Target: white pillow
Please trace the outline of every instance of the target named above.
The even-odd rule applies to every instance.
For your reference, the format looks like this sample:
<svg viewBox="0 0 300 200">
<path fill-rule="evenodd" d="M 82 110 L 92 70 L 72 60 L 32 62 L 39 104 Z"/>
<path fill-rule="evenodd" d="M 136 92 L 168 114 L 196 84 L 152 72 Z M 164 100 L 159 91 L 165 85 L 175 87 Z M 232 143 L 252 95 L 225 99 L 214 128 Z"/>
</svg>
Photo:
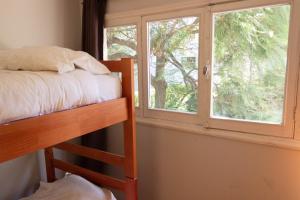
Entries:
<svg viewBox="0 0 300 200">
<path fill-rule="evenodd" d="M 98 75 L 104 74 L 108 74 L 111 72 L 105 66 L 90 55 L 88 53 L 80 51 L 74 51 L 70 49 L 60 47 L 52 46 L 47 47 L 26 47 L 18 49 L 4 50 L 0 51 L 0 69 L 16 70 L 37 71 L 56 71 L 60 73 L 63 73 L 75 70 L 75 66 L 90 72 L 90 73 Z"/>
<path fill-rule="evenodd" d="M 37 190 L 38 191 L 29 197 L 20 199 L 21 200 L 64 200 L 96 200 L 94 199 L 101 200 L 116 200 L 114 196 L 110 191 L 106 189 L 102 189 L 99 187 L 93 184 L 81 177 L 76 175 L 68 175 L 62 179 L 56 181 L 52 183 L 47 183 L 41 182 L 40 188 Z"/>
<path fill-rule="evenodd" d="M 72 55 L 73 56 L 72 61 L 75 65 L 77 67 L 85 70 L 90 72 L 90 73 L 98 75 L 105 74 L 109 74 L 110 72 L 107 67 L 93 57 L 87 53 L 82 51 L 74 51 Z"/>
<path fill-rule="evenodd" d="M 17 49 L 8 50 L 0 51 L 0 68 L 4 69 L 13 70 L 39 71 L 56 71 L 60 73 L 63 73 L 75 70 L 75 66 L 70 60 L 73 51 L 65 48 L 57 47 L 28 47 Z"/>
</svg>

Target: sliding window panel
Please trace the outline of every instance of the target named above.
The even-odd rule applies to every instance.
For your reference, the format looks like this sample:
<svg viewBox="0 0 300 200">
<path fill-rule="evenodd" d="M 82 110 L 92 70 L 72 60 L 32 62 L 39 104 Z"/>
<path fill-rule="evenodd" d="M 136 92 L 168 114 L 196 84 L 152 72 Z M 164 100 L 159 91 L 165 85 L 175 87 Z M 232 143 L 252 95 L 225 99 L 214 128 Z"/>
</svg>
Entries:
<svg viewBox="0 0 300 200">
<path fill-rule="evenodd" d="M 141 18 L 139 17 L 137 18 L 133 18 L 117 20 L 108 20 L 106 21 L 104 50 L 104 58 L 110 60 L 117 60 L 123 58 L 134 58 L 134 81 L 135 101 L 136 109 L 140 115 L 141 109 L 141 85 L 142 81 L 141 79 L 142 75 L 141 64 L 142 66 L 141 54 L 141 25 L 140 27 L 141 22 Z"/>
<path fill-rule="evenodd" d="M 195 123 L 199 122 L 198 109 L 199 111 L 199 83 L 198 76 L 199 78 L 200 48 L 201 35 L 200 32 L 200 24 L 202 10 L 196 10 L 188 11 L 143 17 L 143 33 L 144 67 L 147 67 L 144 73 L 144 94 L 145 102 L 144 100 L 145 109 L 144 113 L 146 117 L 159 118 L 169 120 L 177 120 Z"/>
<path fill-rule="evenodd" d="M 207 118 L 208 127 L 252 133 L 285 137 L 292 137 L 294 120 L 293 115 L 295 104 L 295 95 L 298 66 L 293 64 L 295 58 L 292 54 L 294 47 L 291 42 L 295 39 L 291 29 L 293 20 L 291 20 L 291 11 L 293 6 L 290 2 L 276 1 L 249 1 L 212 6 L 210 14 L 211 33 L 209 43 L 210 41 L 211 51 L 209 60 L 211 64 L 211 72 L 208 85 L 210 92 L 208 99 L 209 112 Z"/>
</svg>

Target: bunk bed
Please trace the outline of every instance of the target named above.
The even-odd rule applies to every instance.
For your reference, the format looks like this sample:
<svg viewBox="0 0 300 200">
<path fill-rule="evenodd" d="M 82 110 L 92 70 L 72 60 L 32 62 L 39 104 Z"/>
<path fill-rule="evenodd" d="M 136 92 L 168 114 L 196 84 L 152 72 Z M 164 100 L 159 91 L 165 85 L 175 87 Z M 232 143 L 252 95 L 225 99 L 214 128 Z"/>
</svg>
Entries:
<svg viewBox="0 0 300 200">
<path fill-rule="evenodd" d="M 134 85 L 133 74 L 133 59 L 125 58 L 118 61 L 100 61 L 112 72 L 116 72 L 121 73 L 122 89 L 122 97 L 120 98 L 67 110 L 15 121 L 0 125 L 0 163 L 10 160 L 44 148 L 47 176 L 47 182 L 53 182 L 56 180 L 55 169 L 59 169 L 70 173 L 79 175 L 98 185 L 116 189 L 124 192 L 126 200 L 137 200 L 136 134 L 134 100 L 133 96 L 134 92 L 133 85 Z M 122 122 L 124 131 L 124 155 L 118 155 L 80 145 L 68 143 L 66 141 L 95 131 Z M 77 165 L 55 158 L 53 151 L 54 148 L 99 161 L 123 168 L 126 179 L 123 180 L 111 177 L 98 172 L 95 172 Z"/>
</svg>

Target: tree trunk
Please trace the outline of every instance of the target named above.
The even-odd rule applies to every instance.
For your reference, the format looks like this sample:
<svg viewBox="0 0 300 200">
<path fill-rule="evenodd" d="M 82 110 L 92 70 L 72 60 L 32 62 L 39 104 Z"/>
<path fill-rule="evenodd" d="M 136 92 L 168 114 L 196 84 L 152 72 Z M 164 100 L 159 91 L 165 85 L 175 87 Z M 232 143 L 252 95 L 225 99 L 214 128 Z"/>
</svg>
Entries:
<svg viewBox="0 0 300 200">
<path fill-rule="evenodd" d="M 156 59 L 156 70 L 155 77 L 153 77 L 152 82 L 152 86 L 154 87 L 155 91 L 155 108 L 165 108 L 166 96 L 167 83 L 165 79 L 165 69 L 166 61 L 165 56 L 157 56 Z"/>
</svg>

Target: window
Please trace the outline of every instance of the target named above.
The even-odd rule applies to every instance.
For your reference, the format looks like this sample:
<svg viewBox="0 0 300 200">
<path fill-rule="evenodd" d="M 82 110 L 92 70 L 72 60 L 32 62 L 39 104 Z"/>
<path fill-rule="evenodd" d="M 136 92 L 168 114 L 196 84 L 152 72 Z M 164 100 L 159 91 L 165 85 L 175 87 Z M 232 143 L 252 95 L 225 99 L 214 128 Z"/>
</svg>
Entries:
<svg viewBox="0 0 300 200">
<path fill-rule="evenodd" d="M 199 17 L 183 17 L 178 18 L 148 22 L 148 60 L 149 78 L 150 84 L 148 85 L 149 89 L 149 98 L 148 107 L 152 109 L 159 109 L 183 112 L 189 112 L 196 113 L 198 105 L 197 101 L 198 83 L 198 60 L 199 38 Z"/>
<path fill-rule="evenodd" d="M 285 89 L 285 83 L 287 56 L 290 10 L 290 5 L 282 5 L 260 8 L 252 8 L 244 10 L 219 13 L 214 14 L 213 58 L 212 85 L 212 106 L 211 117 L 229 118 L 241 120 L 256 121 L 279 124 L 282 123 Z"/>
<path fill-rule="evenodd" d="M 290 41 L 300 41 L 300 27 L 299 22 L 300 0 L 291 1 L 287 0 L 243 0 L 245 1 L 225 2 L 213 5 L 206 5 L 202 2 L 195 2 L 200 5 L 197 9 L 192 5 L 188 8 L 172 10 L 173 7 L 166 7 L 165 13 L 162 8 L 158 11 L 153 10 L 139 15 L 137 11 L 132 17 L 127 16 L 128 20 L 120 19 L 120 23 L 115 22 L 123 15 L 112 17 L 113 25 L 107 28 L 107 56 L 111 59 L 123 57 L 134 57 L 136 62 L 136 99 L 141 93 L 139 104 L 141 111 L 140 117 L 168 120 L 175 122 L 183 122 L 206 128 L 292 138 L 294 133 L 294 119 L 297 94 L 297 87 L 300 47 L 299 43 Z M 139 94 L 137 87 L 137 75 L 139 79 Z"/>
<path fill-rule="evenodd" d="M 137 47 L 137 26 L 135 25 L 126 25 L 122 26 L 119 26 L 106 28 L 106 58 L 112 60 L 116 60 L 122 58 L 133 58 L 135 63 L 134 68 L 135 90 L 135 103 L 136 107 L 139 107 L 139 102 L 138 81 L 138 68 Z"/>
<path fill-rule="evenodd" d="M 211 52 L 211 61 L 210 100 L 210 107 L 208 123 L 209 127 L 258 133 L 291 137 L 293 128 L 292 121 L 292 115 L 295 103 L 294 100 L 288 92 L 287 83 L 295 75 L 291 74 L 293 66 L 288 66 L 288 61 L 289 37 L 291 9 L 289 4 L 270 5 L 266 6 L 254 5 L 250 6 L 244 2 L 238 2 L 224 8 L 220 6 L 213 6 L 211 10 L 212 38 L 210 41 L 212 45 Z M 294 82 L 289 85 L 290 88 L 295 87 Z"/>
</svg>

